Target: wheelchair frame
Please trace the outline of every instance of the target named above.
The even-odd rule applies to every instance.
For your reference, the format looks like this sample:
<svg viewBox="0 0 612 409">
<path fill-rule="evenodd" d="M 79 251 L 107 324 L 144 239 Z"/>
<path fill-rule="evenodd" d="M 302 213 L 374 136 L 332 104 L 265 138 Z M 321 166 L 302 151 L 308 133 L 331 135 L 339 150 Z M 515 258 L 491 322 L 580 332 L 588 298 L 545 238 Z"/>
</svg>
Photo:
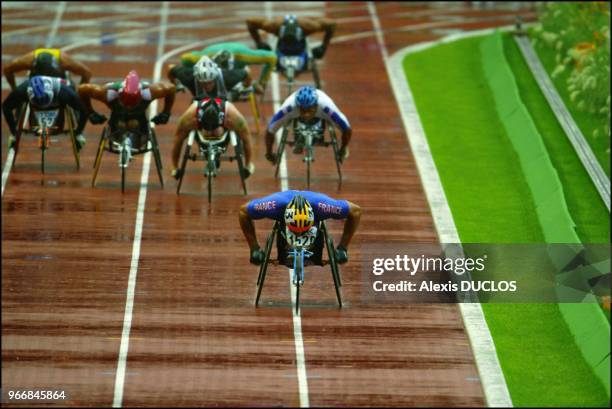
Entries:
<svg viewBox="0 0 612 409">
<path fill-rule="evenodd" d="M 119 166 L 121 169 L 121 188 L 122 194 L 125 190 L 125 184 L 126 170 L 130 160 L 133 155 L 138 155 L 153 151 L 157 170 L 162 190 L 164 186 L 162 171 L 163 169 L 159 147 L 154 129 L 147 124 L 148 131 L 147 140 L 147 147 L 143 149 L 130 148 L 130 146 L 127 142 L 130 134 L 138 134 L 124 129 L 119 129 L 110 134 L 110 125 L 106 124 L 102 132 L 98 146 L 97 154 L 94 164 L 94 172 L 92 180 L 92 187 L 95 187 L 98 172 L 101 164 L 104 151 L 119 155 Z M 113 138 L 116 134 L 121 138 Z M 117 139 L 122 142 L 116 142 Z"/>
<path fill-rule="evenodd" d="M 228 130 L 223 136 L 217 140 L 208 140 L 202 137 L 200 133 L 196 130 L 192 130 L 189 135 L 181 163 L 180 171 L 181 175 L 177 185 L 177 195 L 179 195 L 185 173 L 186 166 L 188 160 L 203 160 L 207 162 L 204 168 L 204 175 L 207 179 L 208 191 L 208 203 L 211 204 L 212 194 L 212 179 L 216 177 L 217 169 L 216 160 L 237 161 L 239 173 L 244 194 L 247 195 L 246 183 L 244 174 L 246 169 L 244 165 L 243 155 L 244 155 L 242 143 L 240 139 L 234 131 Z M 228 143 L 234 147 L 234 156 L 224 156 L 227 152 Z M 197 143 L 198 153 L 190 153 L 195 140 Z"/>
<path fill-rule="evenodd" d="M 320 77 L 316 61 L 312 54 L 312 51 L 306 37 L 305 42 L 305 46 L 307 51 L 308 59 L 307 65 L 306 69 L 300 71 L 296 71 L 293 67 L 286 68 L 282 66 L 283 70 L 276 70 L 287 79 L 287 96 L 291 95 L 296 78 L 298 74 L 305 72 L 312 72 L 315 85 L 316 89 L 321 89 Z M 278 38 L 277 40 L 276 49 L 278 50 Z M 280 55 L 278 65 L 281 66 L 280 61 Z"/>
<path fill-rule="evenodd" d="M 41 151 L 41 173 L 45 175 L 45 151 L 49 148 L 50 140 L 50 136 L 65 134 L 69 135 L 72 145 L 77 170 L 80 170 L 80 155 L 77 146 L 75 131 L 76 120 L 74 111 L 68 106 L 49 109 L 45 109 L 37 110 L 32 108 L 29 102 L 25 102 L 22 106 L 19 113 L 18 124 L 18 128 L 15 137 L 15 142 L 12 147 L 15 154 L 13 165 L 14 167 L 22 135 L 27 133 L 38 135 L 39 139 L 39 148 Z M 63 129 L 60 131 L 57 126 L 47 126 L 39 121 L 36 116 L 36 112 L 48 112 L 57 110 L 58 112 L 52 125 L 56 125 L 61 115 L 64 115 Z M 35 122 L 35 126 L 32 128 L 31 124 Z M 66 130 L 66 123 L 68 127 Z"/>
<path fill-rule="evenodd" d="M 321 267 L 329 263 L 330 266 L 339 308 L 342 308 L 342 300 L 340 290 L 342 283 L 339 268 L 335 258 L 335 251 L 332 237 L 328 233 L 325 222 L 321 220 L 318 224 L 318 234 L 322 234 L 324 242 L 328 255 L 328 259 L 327 263 L 322 262 Z M 264 251 L 264 260 L 260 266 L 256 286 L 257 287 L 254 305 L 257 308 L 263 288 L 268 266 L 270 262 L 270 256 L 275 237 L 279 232 L 280 223 L 275 220 L 272 230 L 267 239 Z M 294 276 L 298 280 L 293 280 L 292 285 L 296 285 L 296 300 L 295 313 L 297 314 L 299 310 L 299 300 L 300 288 L 304 282 L 304 267 L 305 249 L 294 249 Z M 298 257 L 295 257 L 296 253 Z"/>
<path fill-rule="evenodd" d="M 339 179 L 338 186 L 340 187 L 342 183 L 342 177 L 341 164 L 338 143 L 334 125 L 328 121 L 325 121 L 325 125 L 328 130 L 330 138 L 329 142 L 325 142 L 325 131 L 323 134 L 323 138 L 318 145 L 326 147 L 331 145 L 333 149 L 336 166 Z M 295 133 L 299 119 L 295 119 L 291 121 L 293 136 L 293 141 L 287 141 L 289 132 L 288 126 L 284 127 L 282 132 L 281 139 L 278 146 L 277 153 L 277 160 L 275 172 L 275 178 L 278 178 L 281 159 L 284 152 L 285 145 L 294 146 L 296 142 L 296 137 Z M 313 135 L 311 131 L 304 134 L 305 142 L 304 146 L 305 154 L 303 160 L 306 164 L 307 180 L 307 189 L 310 189 L 311 175 L 311 164 L 314 160 L 314 154 Z"/>
</svg>

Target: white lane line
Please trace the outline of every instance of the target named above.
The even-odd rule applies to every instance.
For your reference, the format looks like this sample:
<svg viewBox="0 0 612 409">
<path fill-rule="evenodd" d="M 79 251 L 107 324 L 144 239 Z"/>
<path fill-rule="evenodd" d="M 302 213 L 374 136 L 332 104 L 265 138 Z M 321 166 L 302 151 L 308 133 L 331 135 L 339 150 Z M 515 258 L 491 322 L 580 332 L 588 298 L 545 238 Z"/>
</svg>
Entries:
<svg viewBox="0 0 612 409">
<path fill-rule="evenodd" d="M 8 152 L 7 157 L 4 168 L 2 174 L 2 179 L 1 196 L 3 197 L 4 192 L 7 180 L 14 160 L 15 152 L 13 148 L 11 148 Z"/>
<path fill-rule="evenodd" d="M 66 3 L 67 2 L 63 1 L 59 3 L 56 13 L 55 18 L 52 25 L 50 33 L 45 44 L 45 48 L 50 48 L 54 42 L 57 31 L 63 15 L 66 8 Z"/>
<path fill-rule="evenodd" d="M 304 347 L 301 323 L 301 311 L 296 312 L 296 290 L 292 283 L 292 278 L 293 270 L 289 268 L 289 283 L 291 294 L 293 327 L 296 355 L 296 362 L 298 383 L 300 407 L 309 407 L 309 396 Z M 273 72 L 271 77 L 273 104 L 274 113 L 279 109 L 281 104 L 280 97 L 280 90 L 278 73 Z M 286 155 L 284 154 L 281 159 L 279 172 L 281 181 L 281 188 L 284 192 L 289 189 Z M 265 2 L 266 18 L 270 19 L 272 15 L 272 8 L 273 2 Z M 280 141 L 282 131 L 280 128 L 275 135 L 277 147 Z M 268 38 L 270 42 L 271 37 L 269 34 Z"/>
<path fill-rule="evenodd" d="M 399 108 L 406 133 L 432 214 L 439 239 L 442 244 L 461 242 L 442 186 L 408 82 L 403 70 L 403 58 L 409 53 L 419 51 L 435 45 L 492 32 L 493 28 L 451 35 L 437 41 L 411 46 L 398 51 L 389 59 L 385 59 L 385 64 Z M 512 407 L 512 402 L 498 358 L 494 342 L 484 316 L 480 302 L 459 303 L 459 308 L 473 352 L 488 407 Z M 378 19 L 374 5 L 370 9 L 373 21 Z"/>
<path fill-rule="evenodd" d="M 126 303 L 117 369 L 115 380 L 113 407 L 120 407 L 122 406 L 129 341 L 133 313 L 133 309 L 140 251 L 149 174 L 151 158 L 151 150 L 145 154 L 141 176 L 139 196 L 136 219 L 133 247 L 126 299 Z M 155 66 L 153 79 L 155 83 L 160 80 L 161 68 L 163 61 L 161 58 L 163 53 L 168 19 L 169 2 L 164 1 L 160 13 L 160 25 L 159 38 L 157 52 L 157 61 Z M 150 106 L 149 117 L 153 117 L 157 111 L 158 100 L 154 100 Z M 154 128 L 156 124 L 151 123 L 151 127 Z"/>
</svg>

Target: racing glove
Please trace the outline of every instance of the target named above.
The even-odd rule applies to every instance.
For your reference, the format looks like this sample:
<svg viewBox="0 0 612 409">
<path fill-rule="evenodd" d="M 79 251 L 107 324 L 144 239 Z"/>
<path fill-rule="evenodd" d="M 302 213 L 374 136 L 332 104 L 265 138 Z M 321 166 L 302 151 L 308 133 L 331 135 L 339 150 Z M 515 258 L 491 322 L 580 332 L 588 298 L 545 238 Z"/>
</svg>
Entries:
<svg viewBox="0 0 612 409">
<path fill-rule="evenodd" d="M 273 165 L 276 164 L 277 157 L 275 153 L 274 152 L 270 152 L 265 154 L 265 158 Z"/>
<path fill-rule="evenodd" d="M 259 248 L 256 249 L 251 251 L 250 258 L 250 264 L 261 265 L 265 258 L 265 255 L 263 251 Z"/>
<path fill-rule="evenodd" d="M 268 44 L 265 42 L 261 41 L 257 43 L 257 47 L 258 49 L 262 49 L 270 51 L 272 50 L 269 44 Z"/>
<path fill-rule="evenodd" d="M 326 48 L 321 45 L 320 46 L 314 47 L 312 50 L 312 54 L 315 59 L 319 59 L 323 58 L 324 54 L 325 54 Z"/>
<path fill-rule="evenodd" d="M 168 121 L 170 117 L 170 114 L 165 112 L 161 112 L 151 119 L 151 122 L 155 123 L 157 125 L 162 124 L 166 124 Z"/>
<path fill-rule="evenodd" d="M 347 249 L 340 245 L 336 248 L 335 254 L 336 252 L 335 257 L 338 264 L 343 264 L 347 262 L 348 260 L 348 254 Z"/>
<path fill-rule="evenodd" d="M 93 112 L 89 114 L 89 119 L 92 124 L 100 124 L 104 123 L 107 119 L 108 118 L 104 115 L 93 111 Z"/>
</svg>

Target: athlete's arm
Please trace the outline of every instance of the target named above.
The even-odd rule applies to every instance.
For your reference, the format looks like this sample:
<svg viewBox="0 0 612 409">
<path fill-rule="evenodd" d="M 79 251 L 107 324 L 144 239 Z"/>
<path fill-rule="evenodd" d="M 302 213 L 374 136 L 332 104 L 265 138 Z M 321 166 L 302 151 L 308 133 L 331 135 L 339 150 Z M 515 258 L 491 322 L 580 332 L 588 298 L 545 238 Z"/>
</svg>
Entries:
<svg viewBox="0 0 612 409">
<path fill-rule="evenodd" d="M 14 90 L 12 90 L 4 101 L 2 105 L 3 113 L 9 129 L 12 135 L 15 135 L 17 131 L 17 121 L 14 114 L 14 111 L 28 101 L 27 94 L 27 87 L 29 82 L 25 81 L 24 83 L 20 84 L 21 85 Z"/>
<path fill-rule="evenodd" d="M 271 34 L 278 35 L 280 25 L 277 21 L 271 20 L 267 20 L 263 18 L 250 18 L 246 20 L 247 28 L 251 36 L 255 42 L 258 48 L 264 48 L 259 46 L 265 44 L 262 40 L 259 34 L 258 30 L 262 30 Z M 269 49 L 269 46 L 265 48 Z"/>
<path fill-rule="evenodd" d="M 91 76 L 91 70 L 84 64 L 74 59 L 68 54 L 62 53 L 60 59 L 60 65 L 63 70 L 67 70 L 81 77 L 81 84 L 89 83 Z"/>
<path fill-rule="evenodd" d="M 299 23 L 306 36 L 319 32 L 325 32 L 324 37 L 322 45 L 326 49 L 330 41 L 333 36 L 336 27 L 336 23 L 334 20 L 326 18 L 311 18 L 305 17 L 298 20 Z"/>
<path fill-rule="evenodd" d="M 294 93 L 288 97 L 278 111 L 274 114 L 269 123 L 267 128 L 265 137 L 266 149 L 266 154 L 272 154 L 272 149 L 274 141 L 274 134 L 289 121 L 299 115 L 298 110 L 295 106 L 294 101 L 295 93 Z"/>
<path fill-rule="evenodd" d="M 188 136 L 190 131 L 197 128 L 196 114 L 195 113 L 197 103 L 193 103 L 184 113 L 179 120 L 178 126 L 175 132 L 173 145 L 172 152 L 172 160 L 174 169 L 178 168 L 179 157 L 183 142 Z"/>
<path fill-rule="evenodd" d="M 152 100 L 160 98 L 164 98 L 164 106 L 162 112 L 170 115 L 175 99 L 176 87 L 175 85 L 167 82 L 158 82 L 153 84 L 149 87 L 151 92 Z"/>
<path fill-rule="evenodd" d="M 11 88 L 11 90 L 15 90 L 17 88 L 15 78 L 15 73 L 30 70 L 34 59 L 34 53 L 33 51 L 15 59 L 10 63 L 5 66 L 4 70 L 4 74 L 8 83 Z"/>
<path fill-rule="evenodd" d="M 348 202 L 349 206 L 349 211 L 347 219 L 344 225 L 343 233 L 340 241 L 339 246 L 347 249 L 351 240 L 359 225 L 361 214 L 361 207 L 351 202 Z"/>
<path fill-rule="evenodd" d="M 242 140 L 245 153 L 246 166 L 247 165 L 251 164 L 252 157 L 251 136 L 249 128 L 246 120 L 244 117 L 232 103 L 226 101 L 227 107 L 227 117 L 226 121 L 228 126 L 227 127 L 235 131 L 239 138 Z"/>
<path fill-rule="evenodd" d="M 102 102 L 110 108 L 107 101 L 107 87 L 89 83 L 83 84 L 78 87 L 78 94 L 84 106 L 89 114 L 90 114 L 95 112 L 92 106 L 91 99 L 94 99 Z"/>
<path fill-rule="evenodd" d="M 244 203 L 241 207 L 239 213 L 239 221 L 241 228 L 249 246 L 250 251 L 258 250 L 260 248 L 257 240 L 255 228 L 254 223 L 247 210 L 248 203 Z"/>
</svg>

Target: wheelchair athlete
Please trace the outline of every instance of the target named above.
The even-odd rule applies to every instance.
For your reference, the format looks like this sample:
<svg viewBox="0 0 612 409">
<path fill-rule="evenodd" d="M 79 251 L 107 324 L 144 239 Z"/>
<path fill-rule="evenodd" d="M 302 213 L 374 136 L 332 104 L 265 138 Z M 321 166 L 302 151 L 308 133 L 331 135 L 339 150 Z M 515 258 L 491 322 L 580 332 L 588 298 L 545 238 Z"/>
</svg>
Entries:
<svg viewBox="0 0 612 409">
<path fill-rule="evenodd" d="M 218 98 L 204 98 L 193 103 L 181 117 L 175 134 L 172 152 L 172 160 L 173 166 L 172 175 L 175 179 L 179 180 L 181 176 L 180 169 L 178 168 L 179 158 L 182 147 L 184 141 L 192 130 L 199 130 L 204 137 L 209 136 L 217 138 L 221 137 L 226 131 L 234 131 L 243 143 L 246 164 L 247 178 L 254 173 L 255 166 L 252 160 L 251 134 L 244 117 L 232 103 Z"/>
<path fill-rule="evenodd" d="M 219 98 L 228 99 L 228 91 L 241 83 L 243 88 L 251 85 L 252 81 L 248 70 L 243 68 L 237 69 L 221 69 L 217 65 L 211 58 L 205 55 L 200 58 L 195 65 L 186 63 L 181 60 L 181 65 L 169 65 L 167 77 L 172 83 L 176 84 L 179 91 L 185 88 L 189 89 L 195 99 L 210 98 Z"/>
<path fill-rule="evenodd" d="M 215 44 L 209 46 L 200 51 L 194 51 L 181 55 L 181 63 L 186 66 L 193 66 L 203 56 L 209 56 L 223 70 L 244 69 L 251 65 L 263 65 L 263 67 L 258 80 L 252 83 L 257 93 L 264 89 L 277 62 L 277 56 L 275 52 L 267 50 L 253 49 L 239 42 L 224 42 Z"/>
<path fill-rule="evenodd" d="M 8 139 L 9 149 L 15 144 L 17 131 L 17 119 L 24 104 L 29 102 L 32 108 L 36 110 L 46 110 L 58 108 L 64 109 L 68 106 L 72 108 L 76 115 L 78 123 L 75 130 L 77 145 L 77 150 L 80 151 L 85 144 L 86 140 L 82 133 L 87 121 L 87 110 L 73 89 L 69 87 L 67 81 L 59 78 L 43 76 L 35 76 L 30 79 L 23 82 L 13 91 L 9 93 L 3 104 L 3 112 L 9 129 L 11 133 Z M 59 124 L 63 129 L 63 116 L 58 117 Z"/>
<path fill-rule="evenodd" d="M 30 71 L 30 79 L 34 76 L 47 76 L 67 79 L 66 72 L 68 71 L 81 77 L 81 84 L 88 83 L 91 78 L 91 70 L 84 64 L 76 60 L 66 53 L 58 49 L 39 48 L 15 59 L 4 67 L 3 71 L 7 81 L 12 90 L 16 90 L 15 73 L 23 71 Z"/>
<path fill-rule="evenodd" d="M 326 18 L 308 17 L 300 17 L 298 18 L 294 15 L 287 15 L 283 18 L 280 17 L 272 20 L 268 20 L 261 18 L 249 18 L 246 22 L 248 31 L 259 49 L 271 50 L 270 46 L 261 40 L 259 29 L 278 36 L 277 51 L 279 57 L 283 55 L 295 56 L 296 55 L 307 55 L 306 44 L 306 37 L 314 33 L 321 32 L 325 33 L 322 45 L 312 49 L 312 54 L 314 58 L 319 59 L 323 57 L 334 33 L 336 26 L 335 21 Z M 304 65 L 307 66 L 307 60 Z"/>
<path fill-rule="evenodd" d="M 122 82 L 109 83 L 103 86 L 94 84 L 84 84 L 79 86 L 78 92 L 89 114 L 90 121 L 94 124 L 103 124 L 108 118 L 92 109 L 91 98 L 102 102 L 112 111 L 109 122 L 111 135 L 118 130 L 138 131 L 132 134 L 140 140 L 131 140 L 132 146 L 139 150 L 145 149 L 148 141 L 149 126 L 146 111 L 152 101 L 164 97 L 164 106 L 162 111 L 150 120 L 156 124 L 166 124 L 169 120 L 175 97 L 175 86 L 165 82 L 159 82 L 152 84 L 140 80 L 138 73 L 132 69 Z"/>
<path fill-rule="evenodd" d="M 317 236 L 316 226 L 319 222 L 329 218 L 338 219 L 346 219 L 341 240 L 335 251 L 336 260 L 340 265 L 348 261 L 348 246 L 359 224 L 362 209 L 357 205 L 345 200 L 335 200 L 322 193 L 307 191 L 288 190 L 250 201 L 241 206 L 239 214 L 239 222 L 250 249 L 250 263 L 259 265 L 264 261 L 265 255 L 258 243 L 253 220 L 268 218 L 280 222 L 280 231 L 289 245 L 296 242 L 313 241 Z M 316 264 L 321 264 L 323 240 L 319 240 L 315 245 L 313 260 Z M 286 255 L 279 253 L 279 262 Z"/>
<path fill-rule="evenodd" d="M 273 115 L 268 126 L 265 137 L 266 149 L 266 159 L 275 165 L 278 158 L 273 151 L 274 135 L 281 127 L 286 125 L 293 119 L 297 118 L 302 123 L 306 125 L 317 126 L 321 126 L 321 137 L 323 134 L 323 124 L 319 124 L 320 120 L 329 121 L 339 127 L 342 132 L 342 139 L 339 152 L 340 156 L 340 161 L 343 162 L 349 155 L 348 145 L 352 135 L 352 130 L 348 120 L 344 114 L 339 110 L 332 100 L 326 93 L 311 86 L 304 86 L 289 96 L 277 112 Z M 301 153 L 303 149 L 303 141 L 299 139 L 294 147 L 294 153 Z"/>
</svg>

